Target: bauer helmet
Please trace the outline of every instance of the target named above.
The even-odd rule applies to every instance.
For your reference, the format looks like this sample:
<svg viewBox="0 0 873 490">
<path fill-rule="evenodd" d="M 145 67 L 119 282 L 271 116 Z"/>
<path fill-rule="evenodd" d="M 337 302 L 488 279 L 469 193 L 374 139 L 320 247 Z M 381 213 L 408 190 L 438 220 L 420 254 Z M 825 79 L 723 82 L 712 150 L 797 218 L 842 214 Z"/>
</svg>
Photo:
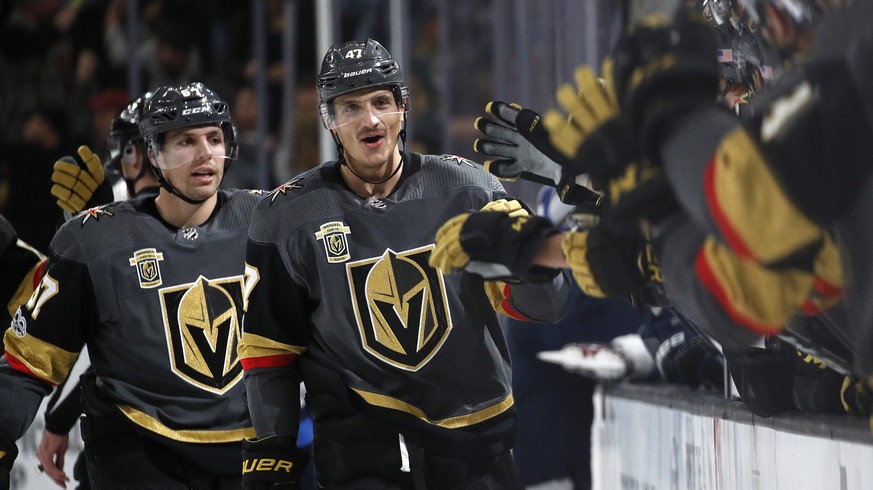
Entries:
<svg viewBox="0 0 873 490">
<path fill-rule="evenodd" d="M 338 96 L 364 89 L 382 87 L 388 88 L 393 93 L 396 104 L 404 112 L 410 109 L 409 91 L 398 63 L 379 42 L 368 38 L 365 42 L 354 41 L 332 46 L 324 57 L 317 81 L 317 89 L 319 97 L 319 110 L 324 126 L 329 129 L 335 126 L 331 122 L 334 118 L 332 103 Z"/>
</svg>

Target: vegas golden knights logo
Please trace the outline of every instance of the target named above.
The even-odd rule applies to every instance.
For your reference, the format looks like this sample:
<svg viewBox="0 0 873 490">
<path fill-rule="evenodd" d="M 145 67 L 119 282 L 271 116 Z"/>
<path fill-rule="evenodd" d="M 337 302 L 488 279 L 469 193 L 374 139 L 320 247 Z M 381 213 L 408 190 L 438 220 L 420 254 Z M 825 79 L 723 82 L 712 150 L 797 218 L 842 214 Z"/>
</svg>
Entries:
<svg viewBox="0 0 873 490">
<path fill-rule="evenodd" d="M 153 288 L 161 285 L 162 281 L 160 272 L 159 261 L 163 261 L 163 254 L 152 248 L 137 250 L 129 260 L 130 267 L 136 267 L 141 288 Z"/>
<path fill-rule="evenodd" d="M 240 319 L 242 300 L 243 280 L 241 276 L 211 280 L 201 277 L 194 283 L 165 288 L 160 290 L 164 321 L 170 354 L 171 370 L 186 381 L 207 391 L 222 394 L 235 385 L 242 378 L 242 367 L 237 354 L 237 348 L 241 334 Z"/>
<path fill-rule="evenodd" d="M 350 232 L 350 228 L 341 222 L 331 222 L 320 225 L 320 231 L 315 233 L 316 239 L 323 241 L 328 262 L 331 263 L 339 263 L 347 261 L 350 257 L 347 236 Z"/>
<path fill-rule="evenodd" d="M 396 367 L 416 372 L 435 355 L 448 337 L 452 327 L 442 276 L 435 269 L 428 266 L 428 259 L 433 246 L 397 253 L 389 249 L 380 257 L 350 263 L 346 265 L 358 327 L 365 350 L 379 359 Z"/>
</svg>

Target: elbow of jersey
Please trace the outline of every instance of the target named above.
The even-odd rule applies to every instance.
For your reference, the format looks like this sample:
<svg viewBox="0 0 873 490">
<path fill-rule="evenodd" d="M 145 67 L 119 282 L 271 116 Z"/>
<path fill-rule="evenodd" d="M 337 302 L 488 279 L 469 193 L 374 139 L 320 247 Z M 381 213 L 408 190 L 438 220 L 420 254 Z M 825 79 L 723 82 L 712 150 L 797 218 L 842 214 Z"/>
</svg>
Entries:
<svg viewBox="0 0 873 490">
<path fill-rule="evenodd" d="M 262 356 L 241 358 L 240 361 L 244 371 L 249 371 L 261 368 L 271 368 L 295 366 L 298 355 L 293 353 L 287 353 L 289 354 L 268 355 Z"/>
</svg>

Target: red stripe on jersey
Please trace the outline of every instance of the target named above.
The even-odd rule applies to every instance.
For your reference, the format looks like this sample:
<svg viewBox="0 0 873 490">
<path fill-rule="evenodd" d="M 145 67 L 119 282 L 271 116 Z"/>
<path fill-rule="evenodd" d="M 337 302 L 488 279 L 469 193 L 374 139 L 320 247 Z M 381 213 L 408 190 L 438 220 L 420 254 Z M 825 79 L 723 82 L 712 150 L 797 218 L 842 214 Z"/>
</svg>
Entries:
<svg viewBox="0 0 873 490">
<path fill-rule="evenodd" d="M 511 295 L 511 287 L 508 283 L 504 285 L 504 292 L 503 290 L 504 299 L 501 304 L 501 308 L 503 309 L 506 314 L 515 319 L 521 321 L 527 321 L 527 318 L 512 307 L 509 302 L 509 299 Z"/>
<path fill-rule="evenodd" d="M 741 312 L 734 309 L 727 293 L 721 285 L 712 270 L 705 256 L 702 246 L 695 260 L 695 271 L 702 284 L 710 293 L 721 307 L 724 312 L 735 322 L 759 334 L 765 335 L 770 334 L 779 329 L 781 325 L 767 325 L 756 321 L 748 317 Z"/>
<path fill-rule="evenodd" d="M 8 363 L 13 369 L 42 382 L 52 386 L 56 386 L 56 384 L 51 382 L 36 375 L 22 362 L 14 356 L 7 351 L 5 353 L 5 357 Z"/>
<path fill-rule="evenodd" d="M 286 354 L 282 355 L 264 356 L 259 357 L 245 358 L 240 359 L 243 369 L 247 371 L 252 369 L 291 366 L 295 364 L 297 356 L 296 354 Z"/>
<path fill-rule="evenodd" d="M 706 203 L 719 229 L 724 236 L 726 242 L 730 249 L 741 258 L 746 259 L 752 258 L 752 253 L 746 245 L 720 205 L 716 196 L 715 181 L 715 172 L 716 154 L 713 154 L 708 164 L 704 174 L 704 192 Z"/>
</svg>

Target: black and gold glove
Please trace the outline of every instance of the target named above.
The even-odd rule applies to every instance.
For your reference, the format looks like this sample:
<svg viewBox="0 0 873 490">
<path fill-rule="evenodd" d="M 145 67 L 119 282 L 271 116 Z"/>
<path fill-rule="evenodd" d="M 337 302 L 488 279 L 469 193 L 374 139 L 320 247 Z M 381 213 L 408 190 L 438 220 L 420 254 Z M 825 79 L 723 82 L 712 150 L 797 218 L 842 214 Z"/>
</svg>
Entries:
<svg viewBox="0 0 873 490">
<path fill-rule="evenodd" d="M 447 221 L 436 233 L 434 250 L 429 260 L 431 267 L 438 268 L 447 273 L 462 269 L 480 276 L 487 280 L 502 279 L 521 279 L 533 281 L 552 279 L 559 271 L 530 265 L 540 244 L 548 237 L 559 232 L 548 219 L 531 215 L 518 200 L 500 200 L 490 203 L 477 212 L 461 214 Z"/>
<path fill-rule="evenodd" d="M 661 282 L 660 269 L 646 241 L 639 236 L 615 235 L 607 230 L 606 226 L 600 225 L 584 231 L 573 231 L 565 233 L 562 242 L 562 250 L 576 283 L 586 295 L 599 298 L 625 296 L 636 292 L 650 282 Z"/>
<path fill-rule="evenodd" d="M 485 170 L 503 180 L 513 181 L 519 178 L 552 187 L 559 191 L 563 202 L 570 204 L 575 204 L 596 199 L 597 195 L 585 186 L 589 181 L 586 169 L 574 166 L 575 161 L 567 159 L 553 146 L 548 132 L 543 125 L 542 117 L 534 111 L 500 101 L 492 101 L 487 104 L 486 111 L 491 118 L 478 117 L 474 125 L 486 138 L 474 140 L 474 150 L 490 158 L 484 162 Z"/>
<path fill-rule="evenodd" d="M 104 170 L 99 157 L 86 145 L 81 145 L 77 151 L 82 163 L 78 163 L 73 156 L 64 156 L 55 162 L 52 180 L 51 194 L 57 198 L 57 205 L 64 210 L 74 214 L 84 209 L 112 202 L 113 198 L 111 186 L 105 178 Z"/>
<path fill-rule="evenodd" d="M 271 436 L 262 439 L 254 440 L 242 440 L 242 454 L 243 458 L 242 473 L 242 490 L 298 490 L 300 476 L 309 458 L 308 453 L 298 448 L 296 444 L 296 438 L 288 437 Z"/>
<path fill-rule="evenodd" d="M 590 175 L 592 186 L 606 193 L 615 225 L 632 229 L 637 227 L 640 218 L 658 221 L 675 209 L 675 200 L 661 168 L 653 165 L 641 152 L 631 126 L 621 111 L 615 93 L 615 84 L 611 78 L 614 72 L 612 59 L 608 58 L 603 61 L 602 71 L 603 79 L 599 79 L 589 66 L 582 65 L 575 72 L 576 90 L 566 84 L 558 90 L 557 99 L 568 116 L 554 110 L 547 113 L 544 122 L 556 147 L 574 162 L 572 166 L 586 168 Z"/>
</svg>

